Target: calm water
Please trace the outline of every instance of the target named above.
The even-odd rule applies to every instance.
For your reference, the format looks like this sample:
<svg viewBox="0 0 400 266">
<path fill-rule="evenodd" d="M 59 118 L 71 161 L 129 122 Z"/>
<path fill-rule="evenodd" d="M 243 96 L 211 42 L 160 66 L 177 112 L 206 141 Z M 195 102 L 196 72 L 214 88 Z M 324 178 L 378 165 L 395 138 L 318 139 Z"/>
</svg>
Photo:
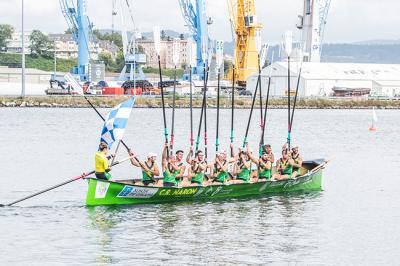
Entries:
<svg viewBox="0 0 400 266">
<path fill-rule="evenodd" d="M 323 191 L 316 193 L 265 197 L 257 199 L 126 207 L 101 207 L 89 208 L 84 205 L 86 189 L 85 181 L 79 181 L 15 206 L 0 209 L 0 265 L 85 265 L 188 264 L 250 265 L 272 263 L 288 265 L 400 265 L 400 176 L 399 172 L 400 152 L 400 111 L 378 111 L 378 132 L 368 133 L 371 111 L 329 110 L 300 110 L 295 114 L 294 136 L 305 158 L 328 158 L 330 162 L 324 174 Z M 1 168 L 0 189 L 0 203 L 7 203 L 48 186 L 68 179 L 92 168 L 93 155 L 97 146 L 102 123 L 91 109 L 0 109 Z M 146 110 L 138 109 L 133 111 L 125 141 L 143 157 L 151 150 L 161 154 L 162 136 L 161 110 Z M 276 154 L 286 139 L 286 111 L 272 110 L 269 115 L 267 138 L 273 145 Z M 188 147 L 188 110 L 177 110 L 177 148 Z M 243 137 L 248 111 L 237 111 L 237 144 Z M 137 171 L 127 164 L 114 170 L 114 176 L 129 178 L 137 176 Z M 229 129 L 229 111 L 223 111 L 222 127 L 221 131 L 223 143 L 227 149 Z M 209 111 L 210 142 L 214 143 L 215 111 Z M 259 134 L 257 122 L 252 123 L 252 145 L 255 149 Z M 127 156 L 121 149 L 119 157 Z"/>
</svg>

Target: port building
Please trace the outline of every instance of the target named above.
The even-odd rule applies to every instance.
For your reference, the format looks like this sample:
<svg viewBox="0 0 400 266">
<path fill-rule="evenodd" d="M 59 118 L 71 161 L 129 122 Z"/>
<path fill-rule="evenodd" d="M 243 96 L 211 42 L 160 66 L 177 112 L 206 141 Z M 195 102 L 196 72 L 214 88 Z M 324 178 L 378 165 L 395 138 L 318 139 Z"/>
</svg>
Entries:
<svg viewBox="0 0 400 266">
<path fill-rule="evenodd" d="M 353 96 L 368 95 L 376 97 L 400 97 L 400 64 L 368 64 L 346 63 L 322 63 L 304 62 L 303 64 L 296 62 L 291 62 L 291 92 L 293 93 L 296 88 L 300 67 L 302 67 L 299 86 L 299 97 L 306 97 L 343 96 Z M 287 62 L 275 62 L 262 70 L 262 87 L 265 94 L 269 77 L 272 76 L 270 90 L 271 96 L 280 97 L 288 95 L 288 66 Z M 249 77 L 247 84 L 247 90 L 254 91 L 257 83 L 257 75 L 253 75 Z"/>
</svg>

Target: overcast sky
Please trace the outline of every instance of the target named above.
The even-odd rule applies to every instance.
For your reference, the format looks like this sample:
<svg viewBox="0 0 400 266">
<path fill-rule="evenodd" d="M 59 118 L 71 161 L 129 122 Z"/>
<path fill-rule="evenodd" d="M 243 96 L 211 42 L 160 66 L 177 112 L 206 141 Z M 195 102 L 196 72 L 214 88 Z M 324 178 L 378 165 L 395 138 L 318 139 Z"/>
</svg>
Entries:
<svg viewBox="0 0 400 266">
<path fill-rule="evenodd" d="M 350 42 L 377 39 L 400 39 L 400 18 L 399 14 L 400 8 L 400 0 L 332 0 L 325 37 L 326 42 Z M 301 14 L 303 0 L 256 0 L 257 13 L 260 21 L 264 26 L 262 32 L 263 42 L 278 43 L 284 31 L 289 29 L 294 31 L 297 20 L 297 15 Z M 138 28 L 142 31 L 151 31 L 152 27 L 156 24 L 165 29 L 171 29 L 181 32 L 186 31 L 179 7 L 178 0 L 132 0 L 135 4 L 133 10 Z M 37 29 L 50 33 L 62 32 L 67 26 L 61 13 L 58 0 L 25 0 L 26 20 L 26 30 Z M 211 37 L 214 39 L 231 40 L 231 35 L 226 4 L 226 0 L 208 0 L 208 11 L 214 22 L 210 30 Z M 87 0 L 88 6 L 88 12 L 92 21 L 97 28 L 111 28 L 111 6 L 112 0 Z M 21 0 L 0 0 L 0 23 L 8 23 L 20 28 Z"/>
</svg>

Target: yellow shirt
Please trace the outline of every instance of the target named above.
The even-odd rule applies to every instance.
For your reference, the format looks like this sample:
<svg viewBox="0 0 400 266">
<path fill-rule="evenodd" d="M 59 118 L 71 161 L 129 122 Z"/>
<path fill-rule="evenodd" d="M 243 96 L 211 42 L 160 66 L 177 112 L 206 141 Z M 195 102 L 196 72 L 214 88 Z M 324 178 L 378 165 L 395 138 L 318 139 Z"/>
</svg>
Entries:
<svg viewBox="0 0 400 266">
<path fill-rule="evenodd" d="M 109 163 L 107 158 L 105 154 L 104 153 L 99 151 L 100 152 L 96 152 L 95 157 L 95 172 L 100 173 L 104 173 L 106 169 L 109 169 Z"/>
</svg>

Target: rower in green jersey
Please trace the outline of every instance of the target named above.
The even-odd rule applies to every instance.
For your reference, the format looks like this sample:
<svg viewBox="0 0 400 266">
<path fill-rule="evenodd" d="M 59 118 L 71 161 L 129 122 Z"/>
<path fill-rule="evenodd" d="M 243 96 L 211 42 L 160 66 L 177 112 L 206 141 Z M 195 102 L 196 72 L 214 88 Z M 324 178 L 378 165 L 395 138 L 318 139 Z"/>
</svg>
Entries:
<svg viewBox="0 0 400 266">
<path fill-rule="evenodd" d="M 252 163 L 250 158 L 247 153 L 247 152 L 240 150 L 239 149 L 239 154 L 235 158 L 234 173 L 234 177 L 235 175 L 236 179 L 231 181 L 232 184 L 246 183 L 250 183 L 250 175 L 251 167 Z"/>
<path fill-rule="evenodd" d="M 220 151 L 222 152 L 217 153 L 216 159 L 212 165 L 212 168 L 211 177 L 213 181 L 212 183 L 215 184 L 224 184 L 227 180 L 229 176 L 228 170 L 229 164 L 227 160 L 227 156 L 225 151 Z"/>
<path fill-rule="evenodd" d="M 99 146 L 99 150 L 95 155 L 95 175 L 97 179 L 107 180 L 111 179 L 111 174 L 109 173 L 111 170 L 109 165 L 109 161 L 113 156 L 106 157 L 109 150 L 108 151 L 108 146 L 105 142 L 101 142 Z"/>
<path fill-rule="evenodd" d="M 135 157 L 133 153 L 131 151 L 130 155 L 135 158 L 132 158 L 131 161 L 132 165 L 142 168 L 142 181 L 144 186 L 156 186 L 157 184 L 155 177 L 160 175 L 158 167 L 156 163 L 157 154 L 150 152 L 147 157 L 147 161 L 143 163 L 139 162 Z"/>
<path fill-rule="evenodd" d="M 162 160 L 163 180 L 163 186 L 166 187 L 172 187 L 177 186 L 177 181 L 176 183 L 177 176 L 180 172 L 180 168 L 177 163 L 176 160 L 175 156 L 171 154 L 168 154 L 168 144 L 165 144 L 162 156 Z"/>
<path fill-rule="evenodd" d="M 292 144 L 292 152 L 291 156 L 294 162 L 293 166 L 293 170 L 292 177 L 295 178 L 301 175 L 301 169 L 303 160 L 299 153 L 299 151 L 298 146 L 294 144 L 293 146 Z"/>
<path fill-rule="evenodd" d="M 177 152 L 176 150 L 175 157 L 176 163 L 179 168 L 179 172 L 176 176 L 176 184 L 180 186 L 187 186 L 189 182 L 186 179 L 185 181 L 184 174 L 185 176 L 186 167 L 183 162 L 183 157 L 184 153 L 182 150 L 178 150 Z"/>
<path fill-rule="evenodd" d="M 262 154 L 261 157 L 257 157 L 253 155 L 249 149 L 248 145 L 247 152 L 247 153 L 250 158 L 257 166 L 256 175 L 251 176 L 251 180 L 254 182 L 264 182 L 270 180 L 272 175 L 272 165 L 271 158 L 273 161 L 273 156 L 271 147 L 272 146 L 268 145 L 263 146 L 270 148 L 268 149 L 263 148 Z"/>
<path fill-rule="evenodd" d="M 190 186 L 203 186 L 205 177 L 205 173 L 208 167 L 204 157 L 204 153 L 200 150 L 197 151 L 194 158 L 192 158 L 193 152 L 193 148 L 191 147 L 186 159 L 186 161 L 190 166 L 190 167 L 188 171 L 188 179 L 190 182 Z"/>
<path fill-rule="evenodd" d="M 273 176 L 272 180 L 285 180 L 290 179 L 292 178 L 293 168 L 294 162 L 288 150 L 284 149 L 283 151 L 282 149 L 282 156 L 276 163 L 276 167 L 277 173 Z"/>
</svg>

